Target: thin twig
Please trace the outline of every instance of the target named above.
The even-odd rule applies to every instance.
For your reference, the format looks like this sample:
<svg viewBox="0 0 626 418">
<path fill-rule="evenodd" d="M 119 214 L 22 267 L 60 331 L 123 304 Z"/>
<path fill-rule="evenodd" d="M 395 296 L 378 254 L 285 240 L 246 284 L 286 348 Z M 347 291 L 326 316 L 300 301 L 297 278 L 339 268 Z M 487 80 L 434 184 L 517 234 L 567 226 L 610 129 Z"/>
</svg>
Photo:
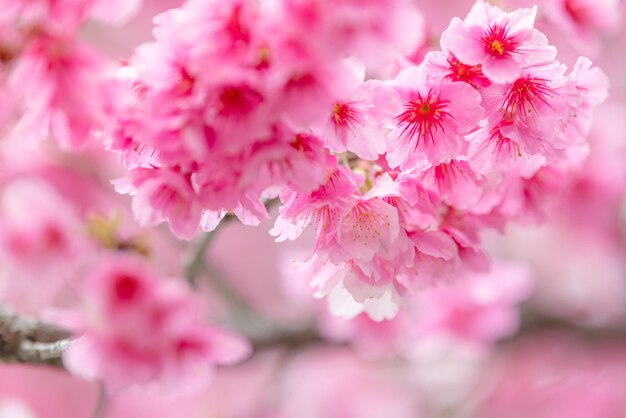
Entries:
<svg viewBox="0 0 626 418">
<path fill-rule="evenodd" d="M 233 215 L 230 214 L 225 216 L 217 227 L 213 231 L 199 235 L 190 247 L 191 249 L 184 266 L 184 276 L 191 286 L 196 287 L 198 279 L 203 273 L 205 270 L 205 257 L 207 250 L 221 228 L 237 218 Z"/>
<path fill-rule="evenodd" d="M 106 386 L 101 382 L 99 382 L 98 387 L 98 397 L 96 405 L 93 413 L 91 418 L 103 418 L 106 413 L 108 402 L 108 395 L 106 390 Z"/>
</svg>

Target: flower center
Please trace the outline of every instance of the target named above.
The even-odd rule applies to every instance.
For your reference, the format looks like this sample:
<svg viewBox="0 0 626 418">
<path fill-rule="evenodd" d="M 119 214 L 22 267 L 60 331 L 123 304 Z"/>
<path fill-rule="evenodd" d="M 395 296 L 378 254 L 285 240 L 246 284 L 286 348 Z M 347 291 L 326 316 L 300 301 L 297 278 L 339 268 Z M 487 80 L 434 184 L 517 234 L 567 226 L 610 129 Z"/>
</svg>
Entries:
<svg viewBox="0 0 626 418">
<path fill-rule="evenodd" d="M 455 81 L 460 81 L 468 83 L 474 87 L 477 88 L 483 87 L 489 85 L 488 81 L 484 76 L 479 65 L 472 66 L 461 63 L 456 57 L 452 56 L 447 59 L 451 72 L 447 77 Z"/>
<path fill-rule="evenodd" d="M 246 85 L 240 85 L 238 86 L 227 86 L 219 93 L 217 106 L 219 114 L 222 116 L 242 116 L 250 112 L 259 104 L 263 101 L 263 96 L 252 88 Z"/>
<path fill-rule="evenodd" d="M 537 113 L 537 105 L 543 103 L 549 107 L 552 107 L 548 101 L 554 94 L 547 84 L 547 80 L 533 77 L 522 77 L 515 81 L 509 90 L 505 98 L 503 106 L 504 110 L 518 116 L 522 116 L 526 114 Z"/>
<path fill-rule="evenodd" d="M 356 120 L 356 112 L 354 108 L 348 103 L 339 102 L 334 105 L 333 110 L 332 117 L 332 121 L 336 126 L 341 127 L 345 127 Z"/>
<path fill-rule="evenodd" d="M 486 53 L 494 57 L 499 58 L 505 57 L 514 52 L 518 44 L 515 36 L 510 36 L 506 27 L 497 25 L 491 27 L 484 33 L 483 38 L 484 46 Z"/>
<path fill-rule="evenodd" d="M 140 290 L 140 284 L 138 280 L 131 275 L 125 274 L 123 273 L 115 278 L 114 289 L 115 294 L 120 301 L 125 301 L 127 302 L 133 300 Z"/>
<path fill-rule="evenodd" d="M 433 96 L 429 93 L 425 98 L 418 94 L 416 99 L 405 103 L 403 112 L 396 118 L 399 124 L 406 124 L 403 131 L 411 137 L 418 135 L 421 137 L 432 135 L 432 129 L 443 129 L 442 124 L 443 118 L 449 115 L 445 110 L 448 102 Z"/>
<path fill-rule="evenodd" d="M 505 52 L 503 43 L 497 40 L 493 40 L 491 43 L 491 50 L 499 55 L 503 55 L 504 53 Z"/>
</svg>

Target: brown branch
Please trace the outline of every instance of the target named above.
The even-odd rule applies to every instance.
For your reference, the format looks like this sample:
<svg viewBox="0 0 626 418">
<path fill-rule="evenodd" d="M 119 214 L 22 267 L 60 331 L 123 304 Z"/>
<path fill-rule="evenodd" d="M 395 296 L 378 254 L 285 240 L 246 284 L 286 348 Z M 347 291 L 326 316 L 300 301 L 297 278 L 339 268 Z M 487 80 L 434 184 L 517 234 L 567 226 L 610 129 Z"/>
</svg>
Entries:
<svg viewBox="0 0 626 418">
<path fill-rule="evenodd" d="M 0 361 L 35 364 L 44 364 L 62 367 L 62 354 L 69 344 L 70 332 L 56 326 L 39 322 L 33 319 L 21 317 L 12 312 L 0 307 Z"/>
<path fill-rule="evenodd" d="M 322 344 L 334 344 L 326 340 L 323 337 L 315 327 L 307 327 L 302 329 L 286 330 L 270 335 L 251 338 L 251 342 L 255 352 L 256 352 L 277 347 L 284 347 L 293 350 L 297 350 L 303 347 Z"/>
<path fill-rule="evenodd" d="M 522 316 L 520 325 L 518 331 L 514 334 L 502 340 L 501 343 L 509 343 L 526 336 L 545 332 L 562 331 L 574 336 L 590 341 L 600 341 L 605 340 L 613 341 L 617 340 L 622 341 L 626 340 L 626 327 L 617 325 L 610 325 L 598 326 L 579 324 L 562 319 L 551 317 L 529 309 L 522 308 Z"/>
</svg>

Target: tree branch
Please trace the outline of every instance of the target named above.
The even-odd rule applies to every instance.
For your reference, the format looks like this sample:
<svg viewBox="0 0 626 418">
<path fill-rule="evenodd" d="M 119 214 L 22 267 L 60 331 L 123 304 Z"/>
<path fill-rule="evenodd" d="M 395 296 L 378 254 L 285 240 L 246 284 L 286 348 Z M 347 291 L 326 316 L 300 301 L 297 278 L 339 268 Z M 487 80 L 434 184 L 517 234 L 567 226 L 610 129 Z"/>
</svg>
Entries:
<svg viewBox="0 0 626 418">
<path fill-rule="evenodd" d="M 204 272 L 206 268 L 205 257 L 207 251 L 210 245 L 221 228 L 232 221 L 238 219 L 233 215 L 228 213 L 213 231 L 199 235 L 191 246 L 190 245 L 191 250 L 187 257 L 184 266 L 184 277 L 189 282 L 192 287 L 196 287 L 198 279 Z"/>
<path fill-rule="evenodd" d="M 7 362 L 38 364 L 45 364 L 59 367 L 63 367 L 62 362 L 62 354 L 69 344 L 70 332 L 56 326 L 39 322 L 33 319 L 21 317 L 12 312 L 0 307 L 0 360 Z"/>
</svg>

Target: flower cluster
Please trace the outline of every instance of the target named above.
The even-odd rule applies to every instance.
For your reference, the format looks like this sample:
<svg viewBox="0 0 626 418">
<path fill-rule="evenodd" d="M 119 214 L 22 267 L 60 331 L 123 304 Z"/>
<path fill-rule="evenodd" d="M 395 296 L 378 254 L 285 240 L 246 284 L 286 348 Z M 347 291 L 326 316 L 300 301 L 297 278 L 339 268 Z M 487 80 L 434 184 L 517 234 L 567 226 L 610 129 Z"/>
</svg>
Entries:
<svg viewBox="0 0 626 418">
<path fill-rule="evenodd" d="M 128 97 L 121 101 L 116 124 L 110 135 L 110 148 L 118 152 L 130 169 L 127 179 L 118 185 L 119 190 L 136 194 L 135 213 L 148 224 L 167 220 L 176 236 L 191 237 L 201 224 L 204 230 L 211 230 L 227 211 L 233 211 L 245 224 L 255 224 L 268 216 L 263 200 L 274 196 L 281 186 L 304 194 L 314 192 L 338 163 L 330 151 L 345 151 L 348 145 L 371 159 L 384 151 L 383 136 L 379 133 L 375 144 L 362 140 L 352 131 L 353 121 L 359 121 L 364 134 L 375 125 L 369 90 L 363 87 L 363 71 L 342 59 L 355 55 L 373 68 L 384 66 L 399 51 L 406 53 L 423 35 L 412 16 L 420 17 L 407 0 L 374 1 L 340 0 L 259 2 L 247 0 L 189 1 L 182 8 L 171 10 L 157 17 L 156 42 L 140 46 L 127 66 L 120 69 L 119 76 L 130 88 Z M 323 125 L 331 116 L 336 122 L 328 132 Z M 395 17 L 387 22 L 379 19 L 384 13 Z"/>
<path fill-rule="evenodd" d="M 214 364 L 229 364 L 240 360 L 248 354 L 249 346 L 245 340 L 217 328 L 201 325 L 197 317 L 198 305 L 181 280 L 164 280 L 159 278 L 138 259 L 127 257 L 116 257 L 105 262 L 86 283 L 85 300 L 85 314 L 78 331 L 79 338 L 73 342 L 65 355 L 65 365 L 76 374 L 90 379 L 99 378 L 112 388 L 133 383 L 144 383 L 156 380 L 173 389 L 181 384 L 194 385 L 204 383 L 210 376 Z"/>
<path fill-rule="evenodd" d="M 91 18 L 110 23 L 124 22 L 140 7 L 141 0 L 120 1 L 96 0 L 0 0 L 0 91 L 3 95 L 3 102 L 0 106 L 0 132 L 21 142 L 32 142 L 51 136 L 66 148 L 73 149 L 85 143 L 95 128 L 101 127 L 105 120 L 112 92 L 103 81 L 103 75 L 106 69 L 106 60 L 93 47 L 76 39 L 79 28 L 87 20 Z"/>
<path fill-rule="evenodd" d="M 328 296 L 333 311 L 346 310 L 346 293 L 361 306 L 353 314 L 364 311 L 377 320 L 394 316 L 403 300 L 421 289 L 488 268 L 488 260 L 480 241 L 480 232 L 489 228 L 502 229 L 509 220 L 540 220 L 550 199 L 567 184 L 568 175 L 587 155 L 585 140 L 593 107 L 605 100 L 607 78 L 585 58 L 580 58 L 571 72 L 556 60 L 556 50 L 534 26 L 536 8 L 506 12 L 479 0 L 464 20 L 454 18 L 441 38 L 441 51 L 430 51 L 419 64 L 410 61 L 423 46 L 422 20 L 410 1 L 333 1 L 320 0 L 210 1 L 189 0 L 184 6 L 159 15 L 154 33 L 157 41 L 140 46 L 130 62 L 118 70 L 117 82 L 127 87 L 117 106 L 115 123 L 109 132 L 109 145 L 130 170 L 127 177 L 117 183 L 119 191 L 133 194 L 135 215 L 147 225 L 167 221 L 177 236 L 189 238 L 199 229 L 212 230 L 229 211 L 249 225 L 268 217 L 265 201 L 279 196 L 282 206 L 272 234 L 279 240 L 296 239 L 308 225 L 315 228 L 316 243 L 309 261 L 316 274 L 313 280 L 320 296 Z"/>
</svg>

